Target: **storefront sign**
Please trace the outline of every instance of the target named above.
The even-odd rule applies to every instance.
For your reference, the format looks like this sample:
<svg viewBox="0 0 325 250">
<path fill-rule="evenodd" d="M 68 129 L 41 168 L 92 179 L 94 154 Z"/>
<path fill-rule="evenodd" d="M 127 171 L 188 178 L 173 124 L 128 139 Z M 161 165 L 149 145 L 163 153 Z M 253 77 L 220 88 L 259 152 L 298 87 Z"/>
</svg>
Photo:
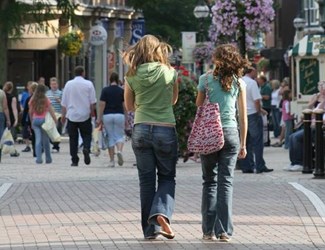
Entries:
<svg viewBox="0 0 325 250">
<path fill-rule="evenodd" d="M 132 22 L 132 34 L 130 42 L 131 46 L 132 45 L 138 42 L 145 34 L 145 21 L 143 20 L 136 20 Z"/>
<path fill-rule="evenodd" d="M 301 59 L 299 64 L 300 70 L 300 88 L 299 92 L 303 95 L 311 95 L 318 92 L 317 85 L 319 81 L 319 61 L 316 59 Z"/>
<path fill-rule="evenodd" d="M 92 26 L 92 28 L 90 30 L 90 39 L 89 41 L 91 45 L 95 46 L 99 46 L 104 44 L 107 40 L 107 32 L 104 27 L 99 25 L 94 25 L 96 26 Z"/>
</svg>

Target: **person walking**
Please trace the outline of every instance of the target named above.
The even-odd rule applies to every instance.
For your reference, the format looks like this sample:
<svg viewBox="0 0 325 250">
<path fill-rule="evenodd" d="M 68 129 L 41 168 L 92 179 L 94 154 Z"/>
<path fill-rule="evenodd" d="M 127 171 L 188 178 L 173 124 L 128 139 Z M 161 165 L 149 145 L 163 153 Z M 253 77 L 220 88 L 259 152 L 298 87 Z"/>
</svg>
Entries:
<svg viewBox="0 0 325 250">
<path fill-rule="evenodd" d="M 7 100 L 6 94 L 1 88 L 0 91 L 0 138 L 1 140 L 4 131 L 6 127 L 9 128 L 10 128 L 11 125 L 10 120 L 8 105 Z M 1 153 L 0 155 L 1 157 Z"/>
<path fill-rule="evenodd" d="M 177 74 L 175 69 L 171 67 L 168 60 L 171 49 L 170 45 L 161 41 L 153 35 L 144 35 L 137 43 L 126 50 L 123 55 L 124 62 L 129 66 L 125 79 L 125 90 L 124 94 L 125 104 L 127 111 L 135 111 L 135 117 L 132 135 L 132 148 L 135 153 L 140 185 L 141 217 L 142 228 L 145 239 L 155 239 L 159 234 L 169 239 L 173 239 L 175 235 L 170 225 L 175 201 L 175 185 L 176 165 L 178 154 L 178 147 L 177 136 L 175 126 L 175 119 L 172 106 L 177 102 L 178 94 L 178 86 L 176 82 Z"/>
<path fill-rule="evenodd" d="M 241 159 L 246 156 L 246 143 L 247 125 L 246 102 L 246 90 L 245 83 L 238 77 L 242 76 L 244 67 L 248 66 L 248 61 L 242 58 L 238 50 L 234 45 L 229 44 L 225 44 L 217 47 L 213 54 L 213 61 L 215 65 L 213 72 L 204 74 L 199 78 L 198 93 L 196 101 L 196 106 L 203 106 L 206 94 L 206 83 L 209 92 L 208 94 L 210 103 L 219 103 L 221 121 L 224 134 L 225 143 L 223 147 L 220 151 L 206 155 L 200 154 L 201 160 L 203 183 L 201 213 L 202 211 L 202 228 L 204 240 L 215 240 L 216 236 L 221 241 L 228 242 L 233 233 L 232 210 L 232 202 L 234 170 L 237 162 L 237 157 Z M 238 126 L 236 118 L 236 103 L 238 103 L 238 107 L 240 134 L 238 131 Z"/>
<path fill-rule="evenodd" d="M 126 118 L 125 119 L 126 114 L 124 104 L 124 91 L 118 84 L 119 78 L 117 73 L 113 72 L 110 77 L 110 85 L 104 88 L 101 93 L 99 105 L 99 109 L 97 121 L 97 126 L 102 125 L 106 131 L 108 136 L 108 151 L 110 159 L 109 167 L 115 167 L 115 162 L 114 158 L 115 152 L 115 146 L 117 150 L 118 165 L 122 166 L 124 162 L 122 152 L 124 144 L 124 133 Z"/>
<path fill-rule="evenodd" d="M 22 137 L 26 146 L 22 151 L 23 152 L 29 152 L 31 151 L 30 142 L 31 133 L 30 122 L 27 122 L 27 118 L 29 121 L 28 111 L 29 110 L 25 111 L 26 102 L 27 103 L 28 103 L 30 99 L 29 98 L 31 95 L 30 89 L 32 84 L 33 84 L 33 81 L 28 81 L 25 86 L 25 88 L 22 94 L 20 102 L 22 113 L 21 123 L 22 129 Z M 28 108 L 28 104 L 27 104 L 27 108 Z"/>
<path fill-rule="evenodd" d="M 46 86 L 38 84 L 36 88 L 35 92 L 31 98 L 29 104 L 29 115 L 32 121 L 32 128 L 35 134 L 35 143 L 36 163 L 39 164 L 43 163 L 42 155 L 42 151 L 46 152 L 45 153 L 45 162 L 48 164 L 52 163 L 52 159 L 50 149 L 50 140 L 46 132 L 42 129 L 42 125 L 45 121 L 45 117 L 48 111 L 50 113 L 56 124 L 57 120 L 49 99 L 46 96 Z"/>
<path fill-rule="evenodd" d="M 23 138 L 28 138 L 28 142 L 31 138 L 33 157 L 36 157 L 35 140 L 35 134 L 33 129 L 32 128 L 32 124 L 31 118 L 29 115 L 29 104 L 33 94 L 35 91 L 38 85 L 38 83 L 36 82 L 31 82 L 31 83 L 28 88 L 29 93 L 29 97 L 26 99 L 25 104 L 23 108 L 22 118 L 23 132 Z M 29 144 L 26 144 L 26 147 L 24 151 L 22 152 L 30 152 L 31 150 Z M 26 150 L 26 149 L 28 145 L 29 149 Z"/>
<path fill-rule="evenodd" d="M 263 138 L 263 124 L 262 115 L 268 114 L 261 108 L 261 99 L 262 99 L 257 83 L 254 79 L 256 78 L 257 72 L 254 67 L 249 67 L 246 71 L 246 75 L 242 78 L 246 85 L 247 94 L 246 97 L 247 109 L 248 121 L 247 144 L 247 154 L 245 158 L 240 161 L 240 165 L 243 173 L 254 173 L 255 168 L 257 174 L 265 172 L 270 172 L 274 170 L 266 167 L 265 162 L 263 156 L 264 147 Z"/>
<path fill-rule="evenodd" d="M 19 103 L 17 102 L 17 98 L 13 93 L 14 89 L 14 85 L 11 81 L 7 81 L 4 85 L 3 88 L 4 93 L 5 91 L 7 101 L 7 105 L 9 113 L 10 125 L 11 123 L 10 131 L 12 135 L 14 141 L 16 141 L 17 137 L 18 116 L 18 109 Z M 10 154 L 11 157 L 17 157 L 20 155 L 15 148 L 15 152 Z"/>
<path fill-rule="evenodd" d="M 59 87 L 58 82 L 56 77 L 51 77 L 50 80 L 50 88 L 51 89 L 47 90 L 46 95 L 49 99 L 57 117 L 58 118 L 57 129 L 60 135 L 62 132 L 62 128 L 61 117 L 62 110 L 61 106 L 62 92 L 58 87 Z M 52 142 L 53 145 L 52 150 L 59 152 L 60 150 L 60 145 L 59 147 L 60 142 Z"/>
<path fill-rule="evenodd" d="M 91 114 L 95 112 L 96 96 L 94 87 L 92 82 L 85 79 L 85 70 L 83 66 L 77 66 L 74 71 L 75 75 L 75 78 L 67 82 L 63 90 L 61 105 L 62 109 L 61 121 L 63 125 L 67 119 L 68 123 L 67 123 L 69 138 L 70 153 L 72 162 L 71 167 L 77 167 L 79 162 L 78 151 L 78 146 L 79 130 L 83 141 L 83 146 L 84 164 L 89 165 L 91 161 L 90 156 L 90 151 L 92 136 L 92 131 Z"/>
</svg>

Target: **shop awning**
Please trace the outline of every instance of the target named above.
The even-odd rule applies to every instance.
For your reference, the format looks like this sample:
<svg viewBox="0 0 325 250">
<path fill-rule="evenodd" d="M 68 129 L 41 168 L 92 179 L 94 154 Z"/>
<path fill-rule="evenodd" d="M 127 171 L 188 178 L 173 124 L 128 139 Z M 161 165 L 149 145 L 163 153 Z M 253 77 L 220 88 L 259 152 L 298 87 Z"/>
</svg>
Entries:
<svg viewBox="0 0 325 250">
<path fill-rule="evenodd" d="M 320 54 L 325 54 L 325 35 L 306 35 L 294 46 L 292 50 L 289 51 L 289 56 L 317 56 Z"/>
</svg>

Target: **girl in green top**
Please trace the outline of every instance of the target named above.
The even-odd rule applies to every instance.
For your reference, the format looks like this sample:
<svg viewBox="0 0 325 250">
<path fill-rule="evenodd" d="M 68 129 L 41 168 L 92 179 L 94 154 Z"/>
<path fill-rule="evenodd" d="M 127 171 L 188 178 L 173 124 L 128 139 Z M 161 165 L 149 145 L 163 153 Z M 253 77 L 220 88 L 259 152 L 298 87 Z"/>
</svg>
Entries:
<svg viewBox="0 0 325 250">
<path fill-rule="evenodd" d="M 125 87 L 124 98 L 127 111 L 135 111 L 135 115 L 134 126 L 132 134 L 132 145 L 136 158 L 140 184 L 141 216 L 142 224 L 142 228 L 145 239 L 155 239 L 159 234 L 171 240 L 175 235 L 170 227 L 171 218 L 174 208 L 175 180 L 178 145 L 175 127 L 175 119 L 172 107 L 176 102 L 178 97 L 178 86 L 176 82 L 177 73 L 169 64 L 168 59 L 171 48 L 168 44 L 161 42 L 155 37 L 151 35 L 146 35 L 139 42 L 127 49 L 123 55 L 124 62 L 128 65 L 129 69 L 125 78 Z"/>
</svg>

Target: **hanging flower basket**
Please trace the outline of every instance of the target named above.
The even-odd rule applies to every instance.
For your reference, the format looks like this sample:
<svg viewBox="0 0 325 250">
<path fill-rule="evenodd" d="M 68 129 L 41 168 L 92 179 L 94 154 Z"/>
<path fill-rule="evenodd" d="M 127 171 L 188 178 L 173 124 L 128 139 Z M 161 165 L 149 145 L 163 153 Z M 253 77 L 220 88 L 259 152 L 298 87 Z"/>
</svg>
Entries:
<svg viewBox="0 0 325 250">
<path fill-rule="evenodd" d="M 84 34 L 80 31 L 71 31 L 59 37 L 59 51 L 65 55 L 68 56 L 77 56 L 81 50 L 84 38 Z"/>
<path fill-rule="evenodd" d="M 202 43 L 197 43 L 196 46 L 193 51 L 193 56 L 195 60 L 196 61 L 200 61 L 198 62 L 205 61 L 210 61 L 214 48 L 211 42 L 200 42 Z"/>
</svg>

